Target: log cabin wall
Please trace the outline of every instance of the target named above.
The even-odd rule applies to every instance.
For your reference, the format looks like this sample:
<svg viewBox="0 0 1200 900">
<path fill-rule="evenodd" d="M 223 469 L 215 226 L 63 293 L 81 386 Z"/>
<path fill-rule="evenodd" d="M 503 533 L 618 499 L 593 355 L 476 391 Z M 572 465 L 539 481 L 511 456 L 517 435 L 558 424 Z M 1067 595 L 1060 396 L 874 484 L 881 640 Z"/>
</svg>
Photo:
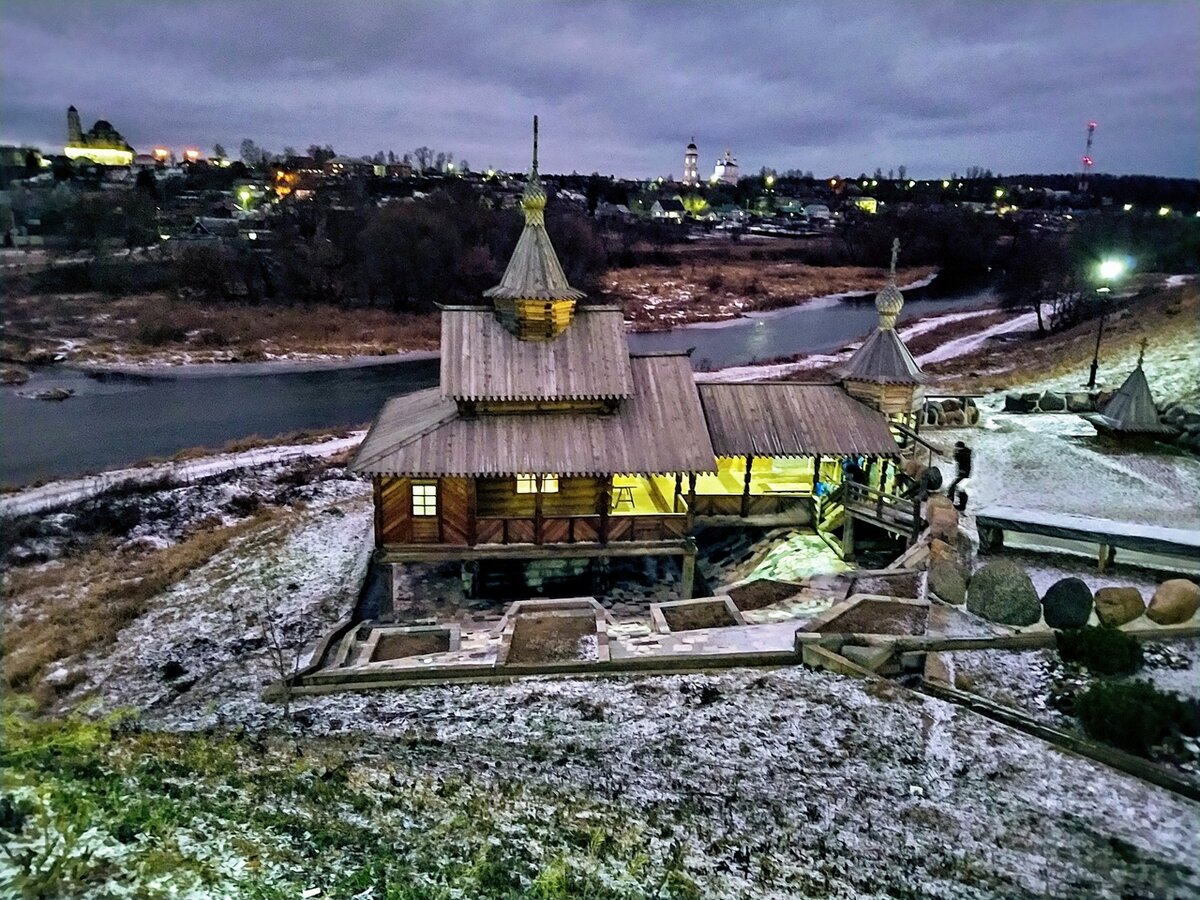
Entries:
<svg viewBox="0 0 1200 900">
<path fill-rule="evenodd" d="M 379 545 L 395 544 L 436 543 L 467 545 L 473 537 L 474 523 L 474 495 L 472 480 L 465 478 L 415 479 L 403 477 L 378 476 L 376 492 L 376 538 Z M 417 516 L 413 515 L 413 482 L 426 484 L 437 483 L 436 508 L 438 514 L 431 516 Z"/>
<path fill-rule="evenodd" d="M 535 493 L 517 493 L 515 477 L 500 478 L 481 478 L 476 481 L 477 503 L 477 515 L 482 516 L 534 517 L 535 512 Z M 557 492 L 542 494 L 542 512 L 544 516 L 581 515 L 593 515 L 597 514 L 602 479 L 597 477 L 573 477 L 559 479 Z"/>
</svg>

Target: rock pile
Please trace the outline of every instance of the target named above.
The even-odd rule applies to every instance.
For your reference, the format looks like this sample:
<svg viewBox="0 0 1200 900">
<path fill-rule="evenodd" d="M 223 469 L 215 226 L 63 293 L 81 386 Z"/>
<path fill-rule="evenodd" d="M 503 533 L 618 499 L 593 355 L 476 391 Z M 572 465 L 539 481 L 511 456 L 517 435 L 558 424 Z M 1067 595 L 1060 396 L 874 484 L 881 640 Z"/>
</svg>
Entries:
<svg viewBox="0 0 1200 900">
<path fill-rule="evenodd" d="M 1177 402 L 1170 402 L 1160 407 L 1160 421 L 1175 428 L 1178 434 L 1174 441 L 1176 445 L 1193 453 L 1200 453 L 1200 411 L 1194 406 L 1190 406 Z"/>
<path fill-rule="evenodd" d="M 948 398 L 940 400 L 926 400 L 922 412 L 923 424 L 931 426 L 945 426 L 949 427 L 978 424 L 980 413 L 973 399 L 969 398 Z"/>
<path fill-rule="evenodd" d="M 1015 413 L 1049 413 L 1060 412 L 1079 413 L 1100 411 L 1113 396 L 1112 392 L 1061 392 L 1046 391 L 1042 392 L 1012 393 L 1005 396 L 1004 412 Z"/>
</svg>

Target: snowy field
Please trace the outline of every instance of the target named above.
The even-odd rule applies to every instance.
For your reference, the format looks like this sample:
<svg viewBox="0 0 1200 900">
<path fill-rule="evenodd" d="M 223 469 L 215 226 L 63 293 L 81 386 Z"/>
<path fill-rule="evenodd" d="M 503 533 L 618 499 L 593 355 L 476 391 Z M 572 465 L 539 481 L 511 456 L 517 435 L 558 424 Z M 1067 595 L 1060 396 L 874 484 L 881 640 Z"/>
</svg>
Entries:
<svg viewBox="0 0 1200 900">
<path fill-rule="evenodd" d="M 985 398 L 981 426 L 973 428 L 931 429 L 924 433 L 927 440 L 949 449 L 959 439 L 974 449 L 973 474 L 968 487 L 971 510 L 997 505 L 1181 528 L 1200 528 L 1200 458 L 1167 450 L 1154 454 L 1123 449 L 1098 438 L 1092 425 L 1073 414 L 1007 414 L 995 411 L 1002 398 Z M 942 460 L 943 472 L 952 476 L 954 463 Z"/>
</svg>

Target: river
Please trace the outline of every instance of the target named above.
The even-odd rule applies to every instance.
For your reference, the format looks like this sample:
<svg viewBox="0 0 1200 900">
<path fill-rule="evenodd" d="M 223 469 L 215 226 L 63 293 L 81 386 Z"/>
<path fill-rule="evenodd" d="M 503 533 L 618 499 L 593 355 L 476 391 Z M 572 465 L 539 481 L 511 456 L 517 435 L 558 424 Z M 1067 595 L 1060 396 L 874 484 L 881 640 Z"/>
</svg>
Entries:
<svg viewBox="0 0 1200 900">
<path fill-rule="evenodd" d="M 225 374 L 200 377 L 87 373 L 61 365 L 36 370 L 27 385 L 0 389 L 0 483 L 19 485 L 126 465 L 150 456 L 169 456 L 182 449 L 197 446 L 218 446 L 251 435 L 272 436 L 292 431 L 362 425 L 371 420 L 387 397 L 437 385 L 437 360 L 412 360 L 349 368 L 246 374 Z M 714 369 L 796 354 L 834 350 L 868 331 L 878 319 L 872 303 L 822 298 L 803 305 L 726 322 L 682 327 L 669 332 L 630 334 L 628 343 L 635 352 L 693 349 L 693 368 Z M 996 302 L 992 291 L 987 289 L 941 299 L 909 299 L 900 321 L 941 312 L 985 306 Z M 37 401 L 20 395 L 56 387 L 74 390 L 74 396 L 62 402 Z"/>
</svg>

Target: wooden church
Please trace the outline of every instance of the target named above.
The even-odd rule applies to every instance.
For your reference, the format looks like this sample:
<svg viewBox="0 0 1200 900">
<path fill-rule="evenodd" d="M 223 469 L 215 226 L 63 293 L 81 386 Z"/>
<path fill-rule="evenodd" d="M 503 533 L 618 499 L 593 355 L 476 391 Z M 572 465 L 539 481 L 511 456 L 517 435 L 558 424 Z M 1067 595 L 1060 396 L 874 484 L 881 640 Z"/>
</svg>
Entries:
<svg viewBox="0 0 1200 900">
<path fill-rule="evenodd" d="M 630 354 L 620 307 L 579 304 L 584 295 L 569 285 L 543 224 L 547 194 L 538 177 L 536 118 L 533 162 L 521 202 L 526 223 L 500 284 L 484 293 L 490 303 L 442 308 L 440 386 L 390 399 L 381 410 L 349 468 L 373 478 L 376 558 L 380 562 L 576 559 L 657 555 L 682 557 L 682 596 L 690 596 L 695 549 L 691 535 L 698 520 L 727 524 L 765 521 L 819 524 L 822 503 L 841 482 L 847 461 L 854 460 L 881 492 L 896 481 L 887 468 L 903 454 L 896 435 L 912 422 L 925 378 L 892 327 L 903 300 L 892 279 L 879 296 L 880 326 L 848 362 L 839 383 L 697 384 L 684 354 Z"/>
</svg>

